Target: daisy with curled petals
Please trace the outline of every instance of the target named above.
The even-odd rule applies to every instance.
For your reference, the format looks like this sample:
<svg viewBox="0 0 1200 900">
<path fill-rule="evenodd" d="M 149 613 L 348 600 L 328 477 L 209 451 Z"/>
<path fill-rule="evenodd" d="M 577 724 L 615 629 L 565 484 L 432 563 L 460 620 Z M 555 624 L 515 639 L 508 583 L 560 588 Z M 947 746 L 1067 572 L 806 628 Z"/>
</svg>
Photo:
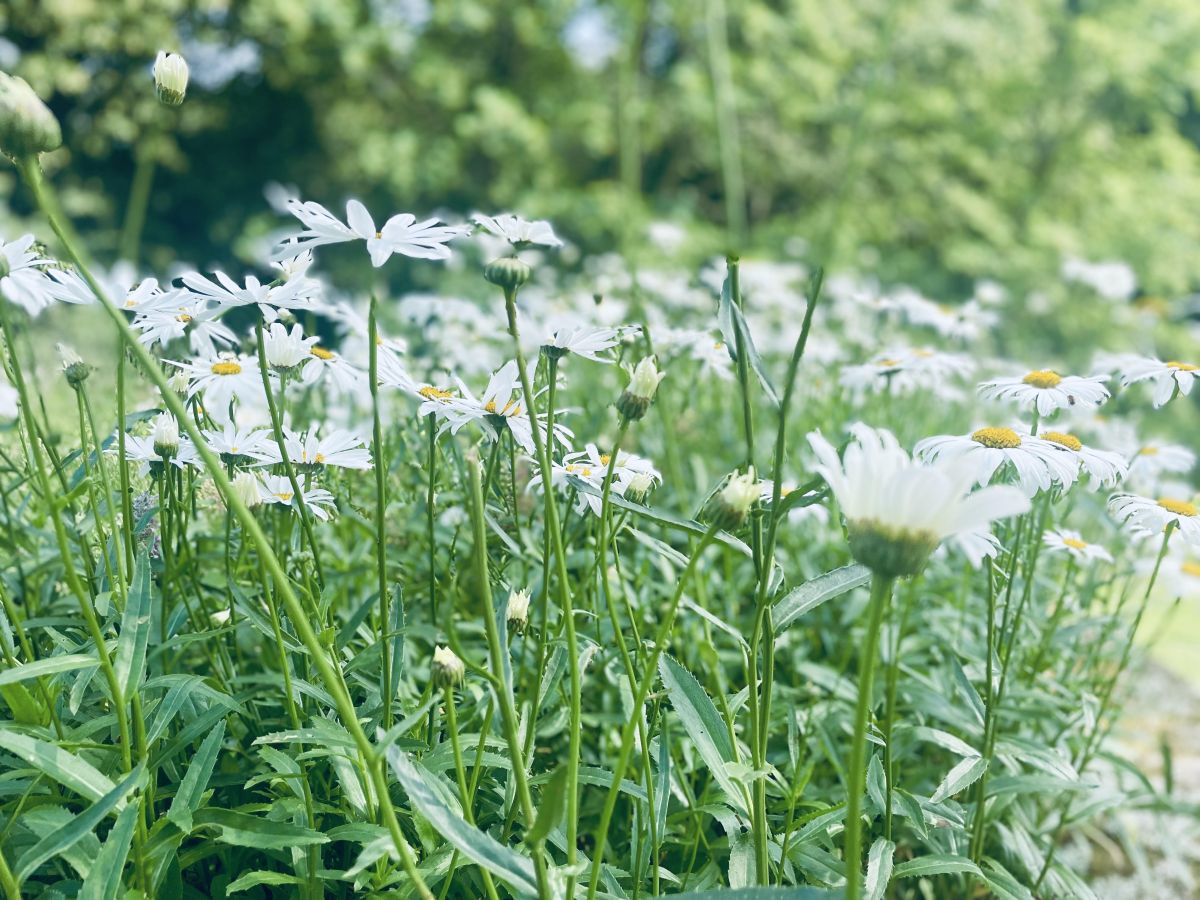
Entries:
<svg viewBox="0 0 1200 900">
<path fill-rule="evenodd" d="M 529 221 L 512 214 L 501 214 L 493 217 L 477 213 L 470 218 L 478 227 L 492 235 L 507 240 L 518 250 L 529 246 L 560 247 L 564 244 L 554 233 L 551 224 L 544 220 Z"/>
<path fill-rule="evenodd" d="M 189 383 L 187 394 L 189 400 L 199 394 L 203 394 L 206 411 L 218 422 L 227 422 L 229 405 L 235 400 L 254 402 L 264 393 L 257 358 L 230 354 L 222 354 L 215 357 L 186 363 L 173 361 L 167 361 L 188 375 Z"/>
<path fill-rule="evenodd" d="M 1110 394 L 1104 383 L 1109 377 L 1104 375 L 1086 377 L 1061 375 L 1054 370 L 1034 370 L 1021 377 L 1003 378 L 980 383 L 977 390 L 983 399 L 1014 400 L 1021 409 L 1034 410 L 1040 416 L 1046 416 L 1057 410 L 1082 405 L 1097 407 L 1101 405 L 1109 398 Z"/>
<path fill-rule="evenodd" d="M 1109 501 L 1109 510 L 1119 521 L 1128 524 L 1135 536 L 1149 536 L 1163 533 L 1172 524 L 1187 544 L 1193 547 L 1200 547 L 1200 509 L 1194 501 L 1169 497 L 1154 499 L 1133 494 L 1124 493 L 1113 495 Z"/>
<path fill-rule="evenodd" d="M 1050 551 L 1065 553 L 1076 562 L 1090 562 L 1101 561 L 1111 563 L 1113 559 L 1110 553 L 1103 547 L 1084 541 L 1079 532 L 1066 529 L 1059 529 L 1046 532 L 1043 539 L 1046 546 Z"/>
<path fill-rule="evenodd" d="M 1164 362 L 1154 357 L 1136 357 L 1123 359 L 1120 371 L 1122 384 L 1126 386 L 1149 380 L 1152 384 L 1152 402 L 1155 408 L 1163 406 L 1179 394 L 1188 395 L 1196 382 L 1200 377 L 1200 366 L 1191 363 L 1174 360 Z"/>
<path fill-rule="evenodd" d="M 298 512 L 300 507 L 288 476 L 264 474 L 260 476 L 259 486 L 262 503 L 285 505 Z M 334 496 L 327 490 L 313 486 L 306 486 L 302 488 L 304 505 L 319 520 L 326 521 L 336 512 Z"/>
<path fill-rule="evenodd" d="M 978 429 L 968 435 L 943 435 L 927 438 L 917 443 L 913 451 L 916 456 L 929 461 L 961 459 L 975 467 L 977 483 L 982 484 L 991 481 L 998 469 L 1008 464 L 1016 475 L 1017 483 L 1025 496 L 1032 496 L 1040 490 L 1047 490 L 1056 483 L 1069 487 L 1077 477 L 1079 462 L 1075 457 L 1060 452 L 1061 448 L 1036 436 L 1022 435 L 1012 428 L 991 426 Z"/>
<path fill-rule="evenodd" d="M 1087 446 L 1075 435 L 1065 432 L 1052 430 L 1038 432 L 1038 437 L 1076 460 L 1077 469 L 1087 473 L 1090 477 L 1093 487 L 1111 488 L 1123 480 L 1129 473 L 1129 463 L 1118 453 L 1095 449 Z"/>
<path fill-rule="evenodd" d="M 1130 463 L 1129 477 L 1153 481 L 1162 473 L 1182 474 L 1190 472 L 1196 466 L 1196 454 L 1185 446 L 1170 444 L 1148 443 L 1140 447 Z"/>
<path fill-rule="evenodd" d="M 577 482 L 582 481 L 592 488 L 592 491 L 576 490 L 575 509 L 579 513 L 589 508 L 594 515 L 600 516 L 603 508 L 601 494 L 605 472 L 604 468 L 593 465 L 587 461 L 569 463 L 565 461 L 552 463 L 550 480 L 553 487 L 578 487 Z M 543 480 L 539 470 L 530 479 L 527 490 L 544 490 Z M 614 482 L 611 490 L 619 494 L 623 493 Z"/>
<path fill-rule="evenodd" d="M 380 369 L 380 380 L 382 384 L 398 388 L 419 401 L 417 413 L 418 417 L 432 415 L 441 420 L 448 421 L 456 416 L 455 403 L 459 398 L 454 390 L 440 387 L 431 383 L 416 381 L 399 365 Z"/>
<path fill-rule="evenodd" d="M 329 244 L 365 240 L 373 266 L 380 267 L 394 254 L 423 259 L 446 259 L 451 255 L 447 242 L 466 233 L 467 229 L 456 226 L 447 226 L 434 217 L 418 222 L 413 214 L 406 213 L 393 215 L 379 230 L 365 206 L 359 200 L 350 200 L 346 207 L 347 223 L 343 223 L 321 205 L 310 201 L 289 200 L 288 208 L 305 227 L 304 231 L 285 241 L 272 257 L 275 261 L 293 257 L 300 251 Z"/>
<path fill-rule="evenodd" d="M 305 283 L 301 280 L 288 281 L 281 284 L 263 283 L 253 275 L 247 275 L 243 287 L 223 272 L 215 271 L 213 281 L 196 272 L 185 273 L 180 279 L 186 288 L 198 298 L 215 304 L 222 309 L 254 305 L 272 316 L 278 315 L 275 310 L 305 308 L 311 306 L 310 297 L 300 292 Z"/>
<path fill-rule="evenodd" d="M 623 495 L 625 487 L 636 477 L 640 475 L 649 477 L 654 485 L 662 482 L 661 474 L 648 459 L 624 451 L 618 451 L 613 470 L 613 488 Z M 611 454 L 600 452 L 594 443 L 588 443 L 585 450 L 565 455 L 562 461 L 568 466 L 583 466 L 600 472 L 600 485 L 612 460 Z"/>
<path fill-rule="evenodd" d="M 935 548 L 944 541 L 968 536 L 968 553 L 978 544 L 970 538 L 985 530 L 992 521 L 1022 514 L 1030 509 L 1029 498 L 1012 486 L 1000 485 L 973 490 L 978 483 L 977 468 L 964 459 L 943 459 L 930 464 L 910 457 L 890 432 L 857 423 L 850 428 L 853 438 L 840 460 L 834 447 L 818 432 L 809 433 L 808 440 L 819 461 L 815 471 L 825 479 L 848 523 L 851 551 L 857 560 L 887 578 L 917 574 Z"/>
<path fill-rule="evenodd" d="M 130 326 L 139 333 L 139 342 L 148 347 L 157 343 L 165 346 L 172 340 L 186 336 L 192 352 L 202 356 L 215 356 L 219 347 L 233 347 L 239 342 L 236 334 L 216 318 L 216 312 L 202 301 L 178 302 L 183 295 L 175 295 L 171 303 L 166 302 L 138 312 Z"/>
</svg>

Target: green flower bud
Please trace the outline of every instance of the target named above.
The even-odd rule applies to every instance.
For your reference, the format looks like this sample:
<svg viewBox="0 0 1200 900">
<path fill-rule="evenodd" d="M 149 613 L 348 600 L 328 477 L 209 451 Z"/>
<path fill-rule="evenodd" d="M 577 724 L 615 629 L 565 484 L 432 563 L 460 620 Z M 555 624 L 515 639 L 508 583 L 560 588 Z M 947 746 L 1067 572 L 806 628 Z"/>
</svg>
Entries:
<svg viewBox="0 0 1200 900">
<path fill-rule="evenodd" d="M 157 55 L 153 70 L 156 92 L 159 100 L 167 106 L 180 106 L 185 98 L 189 75 L 189 69 L 183 57 L 177 54 L 161 51 Z"/>
<path fill-rule="evenodd" d="M 484 268 L 484 278 L 491 283 L 500 287 L 506 291 L 515 290 L 528 281 L 532 273 L 531 266 L 514 256 L 495 259 Z"/>
<path fill-rule="evenodd" d="M 874 523 L 851 522 L 848 526 L 851 553 L 856 560 L 881 576 L 889 578 L 909 577 L 920 573 L 940 541 L 934 534 L 887 527 Z"/>
<path fill-rule="evenodd" d="M 56 149 L 62 142 L 61 128 L 55 116 L 23 79 L 0 72 L 0 150 L 16 160 Z"/>
<path fill-rule="evenodd" d="M 465 676 L 465 663 L 448 647 L 435 647 L 431 668 L 431 675 L 435 686 L 442 688 L 455 686 L 461 682 Z"/>
</svg>

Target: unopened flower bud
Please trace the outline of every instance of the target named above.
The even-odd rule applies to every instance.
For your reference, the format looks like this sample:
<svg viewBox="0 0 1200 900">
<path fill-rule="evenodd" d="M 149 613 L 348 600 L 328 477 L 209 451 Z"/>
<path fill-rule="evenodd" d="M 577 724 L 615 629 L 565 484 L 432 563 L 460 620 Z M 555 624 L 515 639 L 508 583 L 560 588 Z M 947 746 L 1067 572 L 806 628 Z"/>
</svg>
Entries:
<svg viewBox="0 0 1200 900">
<path fill-rule="evenodd" d="M 62 142 L 61 128 L 56 118 L 32 89 L 23 79 L 0 72 L 0 150 L 15 159 L 31 156 L 56 149 Z"/>
<path fill-rule="evenodd" d="M 173 106 L 181 105 L 185 97 L 188 82 L 189 72 L 187 64 L 183 57 L 177 54 L 161 51 L 157 55 L 153 69 L 156 91 L 159 100 L 166 105 Z"/>
<path fill-rule="evenodd" d="M 178 423 L 172 414 L 164 412 L 155 419 L 152 436 L 153 446 L 155 453 L 164 460 L 170 459 L 178 453 L 180 442 L 180 435 Z"/>
<path fill-rule="evenodd" d="M 630 478 L 625 487 L 624 497 L 636 501 L 642 501 L 654 484 L 654 478 L 650 474 L 642 472 L 637 472 Z"/>
<path fill-rule="evenodd" d="M 507 291 L 515 290 L 528 281 L 532 273 L 531 267 L 516 256 L 509 256 L 494 260 L 485 267 L 484 276 L 487 281 Z"/>
<path fill-rule="evenodd" d="M 248 508 L 253 508 L 263 503 L 258 478 L 251 473 L 243 471 L 238 473 L 232 480 L 232 487 L 234 495 Z"/>
<path fill-rule="evenodd" d="M 646 357 L 639 362 L 633 372 L 629 383 L 616 404 L 618 411 L 626 420 L 635 421 L 642 419 L 653 399 L 660 383 L 665 376 L 664 372 L 658 371 L 653 357 Z"/>
<path fill-rule="evenodd" d="M 73 388 L 78 388 L 89 376 L 91 369 L 76 352 L 73 348 L 60 342 L 57 347 L 62 359 L 63 371 L 67 381 Z"/>
<path fill-rule="evenodd" d="M 506 607 L 506 620 L 509 630 L 516 634 L 523 634 L 525 630 L 528 620 L 530 600 L 530 593 L 526 590 L 514 590 L 509 595 Z"/>
<path fill-rule="evenodd" d="M 169 387 L 175 392 L 181 394 L 187 393 L 190 383 L 187 373 L 183 371 L 176 371 L 168 380 Z"/>
<path fill-rule="evenodd" d="M 452 687 L 462 682 L 465 675 L 465 666 L 462 660 L 448 647 L 435 647 L 431 668 L 431 673 L 434 684 L 440 688 Z"/>
<path fill-rule="evenodd" d="M 741 526 L 753 505 L 758 501 L 761 491 L 756 474 L 752 471 L 733 475 L 713 499 L 709 519 L 719 528 L 726 530 L 733 530 Z"/>
</svg>

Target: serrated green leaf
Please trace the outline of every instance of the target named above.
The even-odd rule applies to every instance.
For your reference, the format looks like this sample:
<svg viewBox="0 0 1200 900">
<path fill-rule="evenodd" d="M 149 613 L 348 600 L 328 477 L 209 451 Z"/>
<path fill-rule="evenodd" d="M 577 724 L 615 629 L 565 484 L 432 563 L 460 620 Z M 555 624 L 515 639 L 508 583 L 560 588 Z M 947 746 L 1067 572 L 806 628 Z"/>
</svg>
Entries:
<svg viewBox="0 0 1200 900">
<path fill-rule="evenodd" d="M 262 885 L 276 886 L 293 885 L 302 885 L 306 882 L 299 876 L 269 871 L 249 871 L 228 884 L 225 890 L 227 894 L 243 891 Z"/>
<path fill-rule="evenodd" d="M 883 900 L 893 869 L 893 855 L 895 848 L 895 843 L 884 838 L 879 838 L 873 844 L 868 855 L 868 866 L 864 886 L 866 900 Z"/>
<path fill-rule="evenodd" d="M 935 875 L 946 874 L 967 873 L 983 876 L 977 865 L 967 858 L 948 854 L 936 854 L 919 857 L 901 864 L 893 869 L 893 878 L 925 877 Z"/>
<path fill-rule="evenodd" d="M 860 564 L 855 563 L 830 571 L 794 588 L 773 605 L 772 618 L 776 632 L 780 633 L 801 616 L 828 601 L 868 583 L 871 576 L 870 570 Z"/>
<path fill-rule="evenodd" d="M 947 798 L 953 796 L 972 784 L 981 777 L 988 767 L 988 761 L 982 757 L 966 757 L 952 768 L 935 791 L 931 798 L 931 802 L 938 803 Z"/>
<path fill-rule="evenodd" d="M 0 672 L 0 687 L 31 679 L 52 674 L 98 666 L 100 662 L 97 658 L 81 654 L 69 654 L 45 658 L 13 667 Z"/>
<path fill-rule="evenodd" d="M 167 814 L 167 820 L 175 824 L 185 835 L 192 830 L 194 814 L 199 810 L 202 801 L 202 797 L 212 773 L 224 735 L 225 723 L 223 718 L 206 737 L 191 762 L 178 787 Z"/>
</svg>

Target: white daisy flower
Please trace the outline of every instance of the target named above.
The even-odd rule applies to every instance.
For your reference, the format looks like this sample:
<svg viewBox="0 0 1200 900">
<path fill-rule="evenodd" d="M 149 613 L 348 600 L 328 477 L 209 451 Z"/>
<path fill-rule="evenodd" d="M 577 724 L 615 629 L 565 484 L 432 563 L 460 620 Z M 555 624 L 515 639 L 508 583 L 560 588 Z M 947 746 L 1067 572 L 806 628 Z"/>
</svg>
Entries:
<svg viewBox="0 0 1200 900">
<path fill-rule="evenodd" d="M 1098 560 L 1110 563 L 1114 560 L 1108 551 L 1098 545 L 1089 543 L 1083 540 L 1079 532 L 1067 529 L 1059 529 L 1046 532 L 1043 539 L 1046 546 L 1052 551 L 1066 553 L 1078 562 L 1093 562 Z"/>
<path fill-rule="evenodd" d="M 648 459 L 623 451 L 618 451 L 613 473 L 613 485 L 620 488 L 621 494 L 635 477 L 642 476 L 651 478 L 651 485 L 661 483 L 662 475 Z M 563 461 L 568 467 L 572 465 L 588 467 L 593 470 L 599 470 L 601 486 L 611 460 L 611 454 L 600 453 L 595 443 L 588 443 L 585 450 L 565 455 Z"/>
<path fill-rule="evenodd" d="M 289 331 L 283 324 L 277 322 L 272 324 L 264 336 L 264 347 L 268 364 L 278 371 L 292 369 L 312 358 L 311 349 L 319 340 L 319 336 L 305 337 L 302 326 L 296 323 Z"/>
<path fill-rule="evenodd" d="M 1039 416 L 1046 416 L 1058 409 L 1070 408 L 1080 404 L 1099 406 L 1111 396 L 1103 383 L 1109 376 L 1103 375 L 1086 377 L 1076 376 L 1063 376 L 1052 370 L 1034 370 L 1021 377 L 996 379 L 978 384 L 978 392 L 984 399 L 1014 400 L 1021 409 L 1036 410 Z"/>
<path fill-rule="evenodd" d="M 1048 490 L 1055 482 L 1069 487 L 1077 476 L 1079 462 L 1049 442 L 1037 437 L 1019 434 L 1016 430 L 1005 427 L 984 427 L 966 435 L 943 435 L 927 438 L 919 442 L 914 449 L 915 455 L 928 461 L 962 459 L 975 466 L 977 483 L 982 484 L 990 482 L 998 470 L 1006 464 L 1010 466 L 1023 493 L 1030 497 L 1041 490 Z"/>
<path fill-rule="evenodd" d="M 1077 467 L 1089 475 L 1094 487 L 1112 488 L 1129 474 L 1129 463 L 1118 453 L 1096 449 L 1086 446 L 1075 435 L 1062 431 L 1048 430 L 1039 432 L 1038 437 L 1056 447 L 1062 452 L 1075 458 Z"/>
<path fill-rule="evenodd" d="M 1165 362 L 1153 357 L 1137 357 L 1130 359 L 1124 359 L 1120 371 L 1122 384 L 1127 386 L 1144 381 L 1150 381 L 1153 387 L 1152 400 L 1154 407 L 1161 407 L 1179 394 L 1188 395 L 1200 375 L 1200 366 L 1175 360 Z"/>
<path fill-rule="evenodd" d="M 635 333 L 640 330 L 639 326 L 623 326 L 615 328 L 575 325 L 557 328 L 541 344 L 541 352 L 558 357 L 572 353 L 590 360 L 603 363 L 611 363 L 615 360 L 598 355 L 618 345 L 626 334 Z"/>
<path fill-rule="evenodd" d="M 840 384 L 857 397 L 867 392 L 900 394 L 933 391 L 940 396 L 953 398 L 961 395 L 951 384 L 955 379 L 968 376 L 975 367 L 973 360 L 962 354 L 945 353 L 926 348 L 897 348 L 878 354 L 863 364 L 843 367 L 839 375 Z"/>
<path fill-rule="evenodd" d="M 1186 543 L 1194 547 L 1200 547 L 1200 509 L 1193 501 L 1167 497 L 1153 499 L 1133 494 L 1123 493 L 1114 495 L 1109 499 L 1109 511 L 1120 521 L 1129 525 L 1135 536 L 1149 536 L 1161 534 L 1172 522 Z"/>
<path fill-rule="evenodd" d="M 1130 464 L 1129 477 L 1153 481 L 1163 473 L 1184 474 L 1192 471 L 1196 464 L 1196 454 L 1187 447 L 1173 444 L 1147 443 L 1138 449 Z"/>
<path fill-rule="evenodd" d="M 979 565 L 979 536 L 995 520 L 1021 514 L 1031 509 L 1029 499 L 1012 486 L 991 486 L 972 492 L 977 480 L 975 467 L 962 460 L 926 464 L 910 458 L 890 432 L 858 423 L 851 427 L 853 438 L 840 461 L 835 448 L 817 431 L 807 436 L 819 462 L 815 470 L 826 480 L 849 525 L 851 551 L 857 560 L 885 577 L 916 575 L 942 540 L 956 540 L 975 565 Z"/>
<path fill-rule="evenodd" d="M 331 390 L 337 395 L 349 395 L 357 393 L 364 385 L 366 381 L 365 373 L 347 361 L 342 355 L 317 343 L 309 347 L 309 359 L 302 364 L 300 383 L 307 387 L 322 382 L 327 382 Z"/>
<path fill-rule="evenodd" d="M 544 220 L 529 221 L 512 214 L 501 214 L 493 217 L 477 213 L 470 217 L 474 223 L 488 233 L 506 240 L 518 249 L 529 246 L 562 247 L 563 243 L 554 233 L 551 224 Z"/>
<path fill-rule="evenodd" d="M 285 505 L 298 512 L 300 508 L 290 481 L 286 475 L 261 474 L 259 484 L 262 503 Z M 305 505 L 312 514 L 321 521 L 327 521 L 336 511 L 334 496 L 329 491 L 319 487 L 302 485 L 301 488 Z"/>
<path fill-rule="evenodd" d="M 1175 552 L 1170 552 L 1163 558 L 1156 583 L 1166 596 L 1174 598 L 1193 598 L 1200 597 L 1200 560 L 1194 555 Z M 1151 558 L 1142 558 L 1136 567 L 1143 576 L 1149 577 L 1153 569 L 1155 560 Z"/>
<path fill-rule="evenodd" d="M 207 412 L 218 422 L 227 422 L 229 406 L 235 399 L 253 403 L 264 394 L 257 357 L 222 354 L 215 357 L 192 362 L 167 361 L 189 375 L 188 399 L 202 393 Z"/>
<path fill-rule="evenodd" d="M 223 272 L 215 271 L 213 281 L 197 272 L 186 273 L 179 279 L 196 297 L 215 304 L 222 309 L 256 305 L 274 317 L 277 309 L 290 309 L 311 307 L 311 298 L 301 293 L 304 284 L 303 280 L 287 281 L 281 284 L 260 282 L 254 275 L 247 275 L 243 287 Z"/>
<path fill-rule="evenodd" d="M 466 233 L 467 228 L 448 226 L 433 218 L 418 222 L 413 214 L 406 213 L 394 215 L 378 230 L 371 215 L 359 200 L 350 200 L 346 206 L 347 224 L 344 224 L 318 203 L 289 200 L 288 208 L 305 227 L 304 231 L 285 241 L 272 257 L 275 261 L 293 257 L 300 251 L 329 244 L 365 240 L 373 266 L 380 267 L 394 254 L 426 259 L 446 259 L 451 255 L 447 242 Z"/>
<path fill-rule="evenodd" d="M 254 427 L 242 427 L 231 421 L 223 423 L 221 431 L 211 430 L 202 433 L 206 444 L 217 454 L 235 463 L 250 460 L 258 462 L 268 461 L 272 450 L 278 455 L 271 433 L 265 429 Z"/>
<path fill-rule="evenodd" d="M 521 401 L 520 394 L 519 371 L 516 361 L 510 360 L 492 375 L 481 397 L 476 398 L 465 384 L 458 380 L 461 396 L 448 405 L 446 415 L 448 428 L 455 434 L 466 422 L 476 422 L 493 441 L 498 439 L 502 428 L 507 427 L 517 445 L 530 455 L 536 451 L 532 432 L 533 424 Z M 553 441 L 566 446 L 571 436 L 571 431 L 559 422 L 555 422 Z M 545 433 L 543 417 L 539 416 L 538 427 Z"/>
<path fill-rule="evenodd" d="M 51 267 L 56 267 L 58 263 L 40 256 L 33 234 L 25 234 L 9 242 L 0 241 L 0 257 L 4 258 L 6 273 L 0 280 L 0 295 L 21 307 L 31 316 L 35 316 L 57 299 L 57 283 L 50 277 Z"/>
<path fill-rule="evenodd" d="M 327 466 L 363 470 L 372 469 L 372 456 L 363 438 L 347 430 L 335 429 L 324 435 L 320 435 L 319 428 L 315 427 L 303 436 L 292 432 L 285 433 L 285 444 L 289 458 L 294 464 L 304 466 Z M 265 448 L 264 459 L 275 464 L 283 461 L 277 445 L 272 443 Z"/>
<path fill-rule="evenodd" d="M 182 469 L 186 466 L 200 467 L 202 463 L 194 445 L 186 435 L 180 437 L 177 446 L 167 459 L 163 459 L 155 445 L 154 436 L 145 437 L 127 434 L 125 440 L 125 461 L 139 463 L 138 472 L 143 475 L 150 471 L 153 464 L 161 465 L 168 462 Z M 114 439 L 107 451 L 114 453 L 119 452 L 119 442 Z"/>
</svg>

